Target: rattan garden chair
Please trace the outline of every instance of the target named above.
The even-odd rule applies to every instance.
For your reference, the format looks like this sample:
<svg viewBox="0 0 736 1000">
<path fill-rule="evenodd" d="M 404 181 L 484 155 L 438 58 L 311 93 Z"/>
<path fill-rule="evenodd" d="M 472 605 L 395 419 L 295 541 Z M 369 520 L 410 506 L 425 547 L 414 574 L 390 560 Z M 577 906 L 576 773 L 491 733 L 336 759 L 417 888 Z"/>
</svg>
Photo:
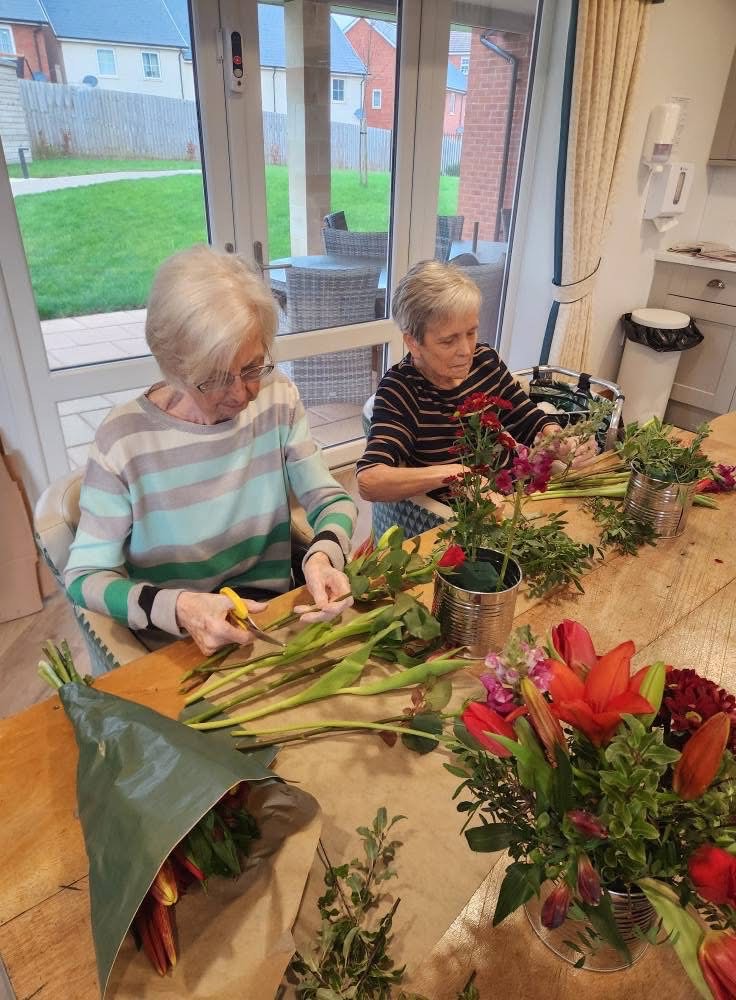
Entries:
<svg viewBox="0 0 736 1000">
<path fill-rule="evenodd" d="M 370 258 L 375 258 L 385 262 L 388 254 L 388 232 L 368 232 L 346 231 L 326 227 L 322 231 L 325 253 L 330 254 Z"/>
<path fill-rule="evenodd" d="M 286 332 L 290 333 L 341 326 L 374 320 L 380 267 L 351 267 L 343 270 L 293 267 L 286 270 L 287 295 Z M 372 347 L 362 347 L 290 361 L 290 375 L 297 385 L 305 407 L 328 403 L 342 402 L 362 405 L 375 389 L 376 374 L 374 370 Z"/>
<path fill-rule="evenodd" d="M 448 260 L 453 242 L 461 240 L 464 221 L 464 215 L 437 215 L 435 250 L 435 259 L 445 262 Z"/>
<path fill-rule="evenodd" d="M 345 213 L 341 211 L 325 215 L 323 219 L 323 224 L 325 228 L 330 228 L 345 231 L 349 229 L 346 219 Z"/>
<path fill-rule="evenodd" d="M 478 342 L 495 346 L 501 300 L 505 262 L 505 256 L 498 261 L 490 264 L 470 263 L 458 263 L 455 259 L 451 262 L 459 267 L 479 288 L 482 295 L 479 319 Z"/>
</svg>

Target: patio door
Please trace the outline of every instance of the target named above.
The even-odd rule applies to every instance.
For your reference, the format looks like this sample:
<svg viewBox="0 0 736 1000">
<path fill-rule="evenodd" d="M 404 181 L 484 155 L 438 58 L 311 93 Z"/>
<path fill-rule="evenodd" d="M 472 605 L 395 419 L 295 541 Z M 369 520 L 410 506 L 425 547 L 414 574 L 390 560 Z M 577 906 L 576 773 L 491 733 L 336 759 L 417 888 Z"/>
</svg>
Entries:
<svg viewBox="0 0 736 1000">
<path fill-rule="evenodd" d="M 281 306 L 275 354 L 278 365 L 298 385 L 315 439 L 332 467 L 352 462 L 364 451 L 362 410 L 388 364 L 400 356 L 400 339 L 387 314 L 392 277 L 392 243 L 407 242 L 408 229 L 401 234 L 392 213 L 397 174 L 398 57 L 401 27 L 400 0 L 379 0 L 346 8 L 321 0 L 261 3 L 256 0 L 222 0 L 226 73 L 232 72 L 227 98 L 231 164 L 241 164 L 239 193 L 246 201 L 236 212 L 236 249 L 256 262 Z M 401 140 L 413 146 L 413 121 Z"/>
<path fill-rule="evenodd" d="M 130 9 L 102 0 L 93 19 L 81 11 L 62 25 L 50 22 L 59 37 L 74 30 L 80 41 L 59 43 L 58 63 L 49 80 L 17 78 L 18 60 L 0 59 L 3 90 L 14 101 L 13 133 L 7 115 L 0 114 L 0 127 L 8 170 L 0 159 L 0 230 L 3 234 L 0 262 L 0 416 L 10 446 L 24 453 L 33 493 L 71 468 L 83 467 L 96 428 L 114 403 L 136 394 L 161 377 L 144 339 L 145 303 L 155 269 L 169 254 L 201 241 L 232 248 L 236 237 L 227 138 L 219 10 L 208 0 L 173 5 L 143 4 L 149 13 L 131 36 Z"/>
</svg>

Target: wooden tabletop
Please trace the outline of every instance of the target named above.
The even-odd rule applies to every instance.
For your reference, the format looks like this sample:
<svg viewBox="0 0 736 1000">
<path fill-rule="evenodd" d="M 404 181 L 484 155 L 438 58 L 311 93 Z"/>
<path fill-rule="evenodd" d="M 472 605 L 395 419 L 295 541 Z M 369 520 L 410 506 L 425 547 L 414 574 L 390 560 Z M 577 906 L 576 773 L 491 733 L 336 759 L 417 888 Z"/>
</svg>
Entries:
<svg viewBox="0 0 736 1000">
<path fill-rule="evenodd" d="M 571 970 L 536 941 L 521 912 L 492 932 L 488 916 L 497 888 L 502 856 L 475 855 L 467 849 L 450 797 L 457 781 L 443 769 L 441 752 L 420 757 L 366 735 L 342 735 L 310 743 L 285 745 L 274 767 L 285 779 L 299 783 L 319 800 L 324 814 L 323 841 L 333 863 L 352 858 L 356 848 L 355 828 L 371 819 L 380 805 L 408 817 L 397 830 L 404 843 L 396 859 L 400 878 L 390 886 L 402 900 L 396 916 L 393 956 L 408 967 L 407 983 L 433 1000 L 454 997 L 472 968 L 478 969 L 481 997 L 562 998 L 582 988 L 595 998 L 651 995 L 653 982 L 679 999 L 693 994 L 673 955 L 665 948 L 652 950 L 631 971 L 604 976 Z M 75 812 L 76 750 L 71 727 L 55 698 L 0 723 L 3 877 L 0 881 L 0 952 L 17 997 L 47 1000 L 87 1000 L 98 996 L 90 929 L 84 845 Z M 628 637 L 636 641 L 638 664 L 660 657 L 679 666 L 692 666 L 733 690 L 736 683 L 736 498 L 726 495 L 717 511 L 694 508 L 682 537 L 664 540 L 632 557 L 610 556 L 585 577 L 585 595 L 562 593 L 543 601 L 518 600 L 516 620 L 541 632 L 566 616 L 587 624 L 600 651 Z M 180 675 L 202 657 L 190 641 L 176 643 L 100 678 L 95 685 L 175 717 L 183 704 L 178 689 Z M 283 724 L 326 718 L 380 718 L 399 713 L 409 698 L 400 692 L 380 699 L 343 698 L 288 713 Z M 316 925 L 314 904 L 322 888 L 322 866 L 315 860 L 294 934 L 299 945 L 310 939 Z M 736 413 L 715 420 L 710 452 L 719 461 L 736 464 Z M 594 538 L 589 519 L 569 501 L 571 534 L 581 538 Z M 455 683 L 459 700 L 478 690 L 476 676 L 469 670 Z M 273 601 L 268 613 L 277 616 L 300 599 L 299 591 Z M 429 587 L 416 591 L 428 598 Z"/>
</svg>

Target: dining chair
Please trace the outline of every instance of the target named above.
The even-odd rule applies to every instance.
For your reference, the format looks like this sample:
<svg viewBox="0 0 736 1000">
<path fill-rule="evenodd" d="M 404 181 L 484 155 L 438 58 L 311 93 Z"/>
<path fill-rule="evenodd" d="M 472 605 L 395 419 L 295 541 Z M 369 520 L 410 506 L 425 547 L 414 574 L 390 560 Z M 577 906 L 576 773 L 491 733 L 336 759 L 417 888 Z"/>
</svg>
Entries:
<svg viewBox="0 0 736 1000">
<path fill-rule="evenodd" d="M 290 333 L 341 326 L 374 320 L 380 270 L 380 266 L 337 269 L 305 268 L 295 266 L 286 270 L 287 306 L 284 332 Z M 289 361 L 291 379 L 296 383 L 305 407 L 328 403 L 349 403 L 362 405 L 375 389 L 378 372 L 374 372 L 372 347 L 361 347 Z"/>
<path fill-rule="evenodd" d="M 457 263 L 461 258 L 457 258 L 451 262 L 460 268 L 479 288 L 482 296 L 479 319 L 478 342 L 495 346 L 496 334 L 498 323 L 505 265 L 505 255 L 500 260 L 490 264 L 470 263 Z"/>
<path fill-rule="evenodd" d="M 375 258 L 385 262 L 388 252 L 388 232 L 369 232 L 347 231 L 330 228 L 322 228 L 322 235 L 326 254 L 330 254 L 370 258 Z"/>
<path fill-rule="evenodd" d="M 324 215 L 323 222 L 324 227 L 344 231 L 348 231 L 349 228 L 346 219 L 345 213 L 341 211 Z"/>
</svg>

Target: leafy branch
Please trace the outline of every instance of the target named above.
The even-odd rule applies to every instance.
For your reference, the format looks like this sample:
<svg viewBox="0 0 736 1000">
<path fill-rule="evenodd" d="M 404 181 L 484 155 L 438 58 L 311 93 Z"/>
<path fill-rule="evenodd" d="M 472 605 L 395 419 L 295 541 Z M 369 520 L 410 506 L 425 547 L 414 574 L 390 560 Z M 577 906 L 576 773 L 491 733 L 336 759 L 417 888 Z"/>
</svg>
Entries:
<svg viewBox="0 0 736 1000">
<path fill-rule="evenodd" d="M 584 501 L 583 507 L 590 512 L 594 520 L 600 527 L 600 547 L 605 548 L 612 548 L 624 555 L 636 555 L 639 548 L 644 545 L 655 546 L 657 541 L 656 529 L 652 524 L 637 520 L 625 512 L 621 504 L 613 500 L 607 500 L 601 497 L 591 497 Z"/>
</svg>

